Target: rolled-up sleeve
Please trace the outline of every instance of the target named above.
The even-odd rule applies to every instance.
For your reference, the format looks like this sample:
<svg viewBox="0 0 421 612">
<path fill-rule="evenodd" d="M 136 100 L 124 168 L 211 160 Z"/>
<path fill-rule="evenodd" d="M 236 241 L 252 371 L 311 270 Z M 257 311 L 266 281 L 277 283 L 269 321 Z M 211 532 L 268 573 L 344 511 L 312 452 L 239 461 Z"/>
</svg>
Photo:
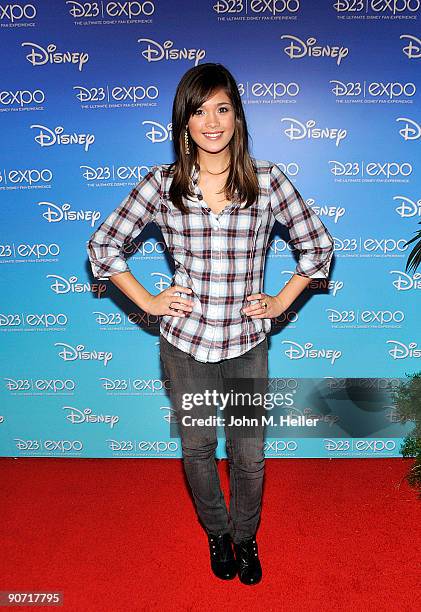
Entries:
<svg viewBox="0 0 421 612">
<path fill-rule="evenodd" d="M 123 247 L 127 242 L 136 238 L 145 226 L 154 219 L 158 211 L 161 194 L 161 170 L 159 166 L 153 166 L 152 168 L 100 225 L 93 233 L 87 241 L 87 251 L 93 275 L 100 280 L 106 280 L 116 274 L 130 270 L 123 252 Z"/>
<path fill-rule="evenodd" d="M 311 278 L 328 278 L 334 247 L 334 242 L 332 236 L 319 217 L 311 207 L 306 204 L 298 191 L 287 177 L 276 164 L 272 164 L 270 175 L 270 196 L 271 208 L 276 220 L 287 227 L 290 233 L 291 243 L 300 253 L 295 273 L 299 275 Z"/>
</svg>

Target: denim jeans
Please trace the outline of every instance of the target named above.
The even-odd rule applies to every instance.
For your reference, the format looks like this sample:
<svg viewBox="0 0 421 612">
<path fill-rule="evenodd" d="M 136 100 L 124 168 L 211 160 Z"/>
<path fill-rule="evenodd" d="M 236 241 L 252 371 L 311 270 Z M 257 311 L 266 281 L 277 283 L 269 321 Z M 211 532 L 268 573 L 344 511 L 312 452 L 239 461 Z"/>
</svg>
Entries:
<svg viewBox="0 0 421 612">
<path fill-rule="evenodd" d="M 255 536 L 260 517 L 265 462 L 263 449 L 264 443 L 264 428 L 261 423 L 250 429 L 251 435 L 236 435 L 235 429 L 224 426 L 230 477 L 230 506 L 228 512 L 222 491 L 215 459 L 215 452 L 218 442 L 216 425 L 201 426 L 181 425 L 182 417 L 187 414 L 193 418 L 206 418 L 216 414 L 217 406 L 192 406 L 187 413 L 180 399 L 182 393 L 201 393 L 205 388 L 228 392 L 227 382 L 242 378 L 254 385 L 258 382 L 250 380 L 257 377 L 264 386 L 268 375 L 268 343 L 267 338 L 241 356 L 203 364 L 173 345 L 160 334 L 160 355 L 164 371 L 170 383 L 169 394 L 173 409 L 178 421 L 178 431 L 180 435 L 184 468 L 192 493 L 199 519 L 207 532 L 216 535 L 229 532 L 235 543 Z M 251 406 L 244 406 L 243 410 L 246 415 Z"/>
</svg>

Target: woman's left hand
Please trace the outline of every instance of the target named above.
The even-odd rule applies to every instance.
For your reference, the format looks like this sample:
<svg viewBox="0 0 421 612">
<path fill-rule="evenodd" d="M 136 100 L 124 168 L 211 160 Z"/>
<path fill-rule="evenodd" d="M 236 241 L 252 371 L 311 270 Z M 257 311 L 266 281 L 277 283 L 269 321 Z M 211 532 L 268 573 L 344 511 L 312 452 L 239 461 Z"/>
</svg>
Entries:
<svg viewBox="0 0 421 612">
<path fill-rule="evenodd" d="M 249 294 L 246 299 L 249 301 L 260 300 L 255 304 L 251 304 L 243 308 L 242 312 L 253 318 L 273 318 L 278 316 L 284 312 L 286 308 L 282 303 L 279 296 L 270 296 L 264 293 Z M 261 301 L 266 302 L 267 306 L 266 308 L 261 305 Z"/>
</svg>

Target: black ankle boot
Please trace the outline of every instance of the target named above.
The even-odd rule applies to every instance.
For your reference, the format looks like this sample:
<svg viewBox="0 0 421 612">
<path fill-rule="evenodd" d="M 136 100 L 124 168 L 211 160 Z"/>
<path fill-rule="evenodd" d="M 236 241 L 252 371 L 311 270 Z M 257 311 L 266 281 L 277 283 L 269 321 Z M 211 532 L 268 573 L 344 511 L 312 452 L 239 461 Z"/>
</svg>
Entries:
<svg viewBox="0 0 421 612">
<path fill-rule="evenodd" d="M 249 538 L 251 539 L 244 540 L 237 544 L 234 543 L 234 546 L 240 581 L 245 584 L 250 585 L 257 584 L 262 579 L 262 570 L 258 554 L 257 544 L 255 538 Z"/>
<path fill-rule="evenodd" d="M 234 578 L 237 573 L 237 566 L 233 552 L 231 537 L 229 533 L 226 533 L 221 535 L 216 535 L 208 534 L 208 537 L 210 553 L 211 567 L 213 572 L 218 578 L 226 580 Z"/>
</svg>

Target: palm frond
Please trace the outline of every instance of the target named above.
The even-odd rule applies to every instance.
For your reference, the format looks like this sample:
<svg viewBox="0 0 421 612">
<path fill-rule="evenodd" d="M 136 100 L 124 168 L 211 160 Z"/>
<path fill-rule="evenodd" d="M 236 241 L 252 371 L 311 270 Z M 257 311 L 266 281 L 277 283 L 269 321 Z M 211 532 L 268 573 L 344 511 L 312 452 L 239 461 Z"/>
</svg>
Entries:
<svg viewBox="0 0 421 612">
<path fill-rule="evenodd" d="M 408 257 L 405 269 L 405 273 L 412 269 L 415 271 L 421 263 L 421 229 L 415 233 L 415 236 L 405 243 L 404 246 L 407 246 L 417 240 L 418 241 L 413 248 L 410 253 Z M 417 224 L 421 224 L 420 220 Z"/>
</svg>

